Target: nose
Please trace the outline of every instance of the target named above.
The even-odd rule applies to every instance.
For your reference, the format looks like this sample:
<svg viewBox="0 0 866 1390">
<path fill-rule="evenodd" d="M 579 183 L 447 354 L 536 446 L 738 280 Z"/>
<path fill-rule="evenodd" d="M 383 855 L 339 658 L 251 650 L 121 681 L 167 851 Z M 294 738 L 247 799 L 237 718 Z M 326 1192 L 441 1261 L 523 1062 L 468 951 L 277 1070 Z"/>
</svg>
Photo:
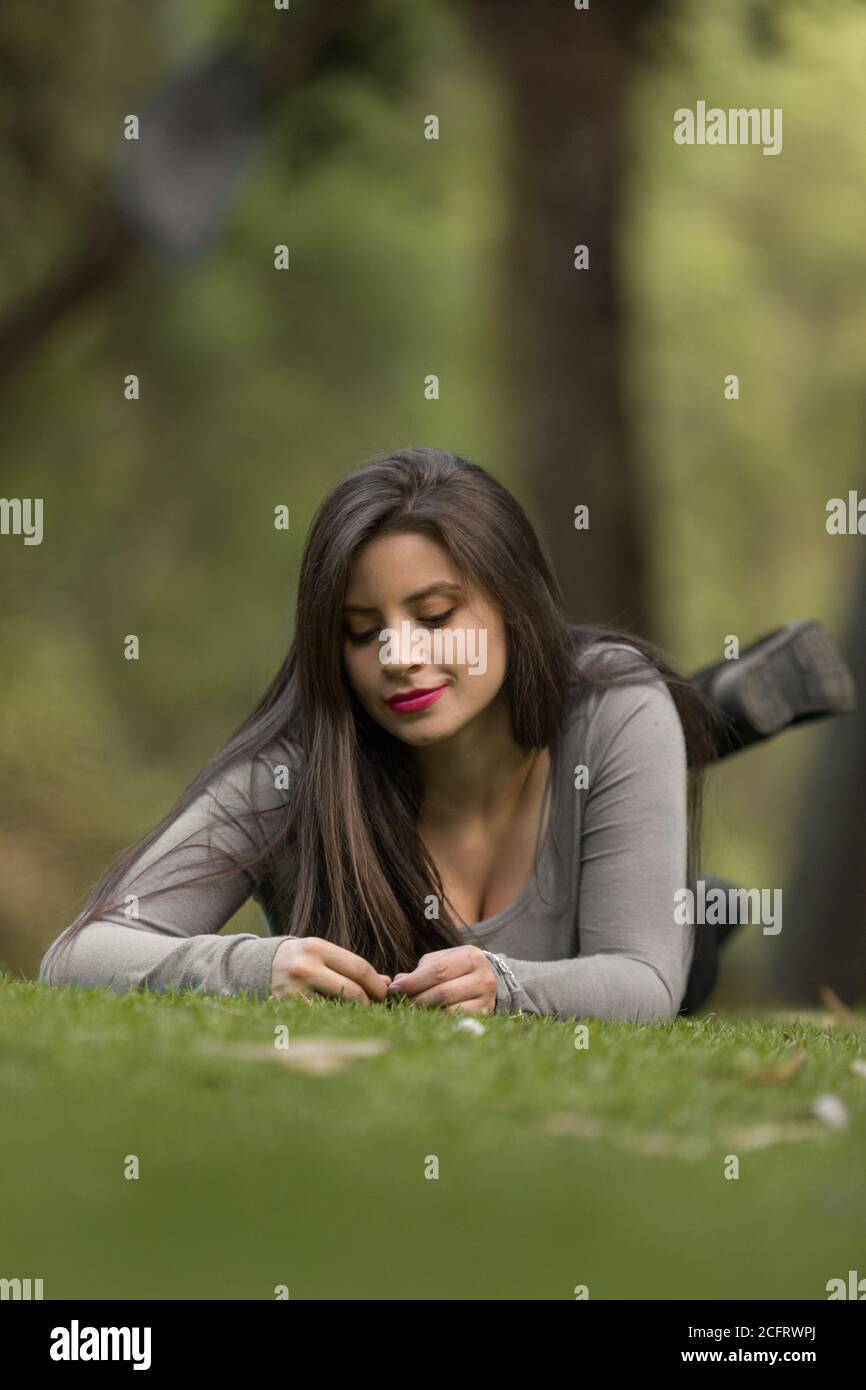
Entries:
<svg viewBox="0 0 866 1390">
<path fill-rule="evenodd" d="M 412 648 L 415 638 L 415 630 L 412 623 L 405 619 L 393 626 L 382 630 L 379 635 L 379 660 L 383 668 L 389 675 L 397 676 L 416 671 L 426 664 L 420 657 L 420 653 Z"/>
</svg>

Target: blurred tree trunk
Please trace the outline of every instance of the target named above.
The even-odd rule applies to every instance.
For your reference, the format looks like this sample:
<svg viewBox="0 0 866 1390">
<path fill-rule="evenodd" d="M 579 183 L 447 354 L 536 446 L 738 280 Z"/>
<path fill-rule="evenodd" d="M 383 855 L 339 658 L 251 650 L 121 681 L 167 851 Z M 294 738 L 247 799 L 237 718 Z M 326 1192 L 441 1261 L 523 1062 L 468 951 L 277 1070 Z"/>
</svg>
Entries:
<svg viewBox="0 0 866 1390">
<path fill-rule="evenodd" d="M 866 1000 L 866 831 L 863 814 L 863 800 L 866 787 L 866 722 L 863 705 L 866 700 L 866 561 L 862 561 L 852 602 L 849 634 L 843 650 L 857 685 L 859 709 L 828 724 L 805 798 L 805 811 L 790 892 L 784 889 L 782 948 L 777 954 L 772 985 L 786 998 L 815 1003 L 822 984 L 829 984 L 846 1004 Z"/>
<path fill-rule="evenodd" d="M 511 117 L 511 211 L 503 291 L 510 380 L 506 399 L 512 403 L 516 460 L 526 476 L 529 505 L 552 559 L 569 609 L 575 619 L 617 623 L 653 636 L 647 589 L 646 533 L 623 387 L 625 332 L 618 233 L 622 217 L 624 111 L 640 30 L 666 11 L 665 0 L 613 0 L 580 12 L 569 3 L 524 4 L 523 0 L 471 0 L 469 10 L 506 83 Z M 574 529 L 576 505 L 589 506 L 589 530 Z M 589 248 L 589 269 L 576 270 L 574 248 L 581 244 Z"/>
</svg>

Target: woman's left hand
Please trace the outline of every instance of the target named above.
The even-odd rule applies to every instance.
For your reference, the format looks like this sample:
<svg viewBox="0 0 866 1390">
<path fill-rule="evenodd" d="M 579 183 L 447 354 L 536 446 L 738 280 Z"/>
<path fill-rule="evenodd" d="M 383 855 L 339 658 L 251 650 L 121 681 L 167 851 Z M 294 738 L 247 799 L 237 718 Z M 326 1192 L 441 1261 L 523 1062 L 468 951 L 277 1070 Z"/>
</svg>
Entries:
<svg viewBox="0 0 866 1390">
<path fill-rule="evenodd" d="M 428 1007 L 444 1007 L 446 1011 L 462 1010 L 468 1013 L 491 1013 L 495 1010 L 497 987 L 497 973 L 490 961 L 481 949 L 472 944 L 435 951 L 422 956 L 413 972 L 395 975 L 388 989 L 388 995 L 392 997 L 406 995 L 412 1003 Z"/>
</svg>

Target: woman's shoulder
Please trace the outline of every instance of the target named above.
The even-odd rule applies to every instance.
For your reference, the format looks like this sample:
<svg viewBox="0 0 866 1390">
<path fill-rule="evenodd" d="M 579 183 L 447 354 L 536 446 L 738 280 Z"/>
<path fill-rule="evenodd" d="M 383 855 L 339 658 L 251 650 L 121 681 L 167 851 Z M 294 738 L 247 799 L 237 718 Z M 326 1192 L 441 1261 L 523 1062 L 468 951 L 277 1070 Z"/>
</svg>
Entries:
<svg viewBox="0 0 866 1390">
<path fill-rule="evenodd" d="M 593 735 L 612 735 L 639 711 L 649 708 L 654 712 L 675 713 L 675 704 L 661 671 L 651 658 L 627 640 L 599 638 L 588 642 L 575 656 L 576 677 L 568 710 L 567 727 L 569 731 L 580 729 L 584 738 L 590 730 Z"/>
<path fill-rule="evenodd" d="M 570 716 L 595 709 L 603 697 L 612 691 L 625 691 L 654 679 L 661 680 L 661 673 L 653 661 L 637 647 L 625 639 L 598 638 L 589 641 L 576 652 L 574 664 L 575 674 L 569 707 Z"/>
<path fill-rule="evenodd" d="M 657 667 L 640 649 L 625 638 L 617 639 L 601 637 L 592 639 L 583 645 L 575 655 L 575 667 L 580 674 L 586 674 L 599 667 L 604 667 L 624 670 L 633 668 L 645 672 L 657 672 Z"/>
</svg>

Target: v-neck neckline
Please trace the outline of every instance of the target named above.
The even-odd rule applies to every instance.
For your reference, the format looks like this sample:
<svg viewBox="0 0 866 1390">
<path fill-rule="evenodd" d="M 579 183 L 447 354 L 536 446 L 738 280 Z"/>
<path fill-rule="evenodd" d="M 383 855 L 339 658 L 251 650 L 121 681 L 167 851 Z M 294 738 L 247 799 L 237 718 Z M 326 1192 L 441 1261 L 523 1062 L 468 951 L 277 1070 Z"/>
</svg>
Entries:
<svg viewBox="0 0 866 1390">
<path fill-rule="evenodd" d="M 522 913 L 538 895 L 543 868 L 549 856 L 553 829 L 555 823 L 560 783 L 558 776 L 558 759 L 555 750 L 550 748 L 550 762 L 543 792 L 538 825 L 536 831 L 536 844 L 532 871 L 522 891 L 514 901 L 496 913 L 473 924 L 466 924 L 458 928 L 460 937 L 484 936 L 504 925 Z"/>
</svg>

